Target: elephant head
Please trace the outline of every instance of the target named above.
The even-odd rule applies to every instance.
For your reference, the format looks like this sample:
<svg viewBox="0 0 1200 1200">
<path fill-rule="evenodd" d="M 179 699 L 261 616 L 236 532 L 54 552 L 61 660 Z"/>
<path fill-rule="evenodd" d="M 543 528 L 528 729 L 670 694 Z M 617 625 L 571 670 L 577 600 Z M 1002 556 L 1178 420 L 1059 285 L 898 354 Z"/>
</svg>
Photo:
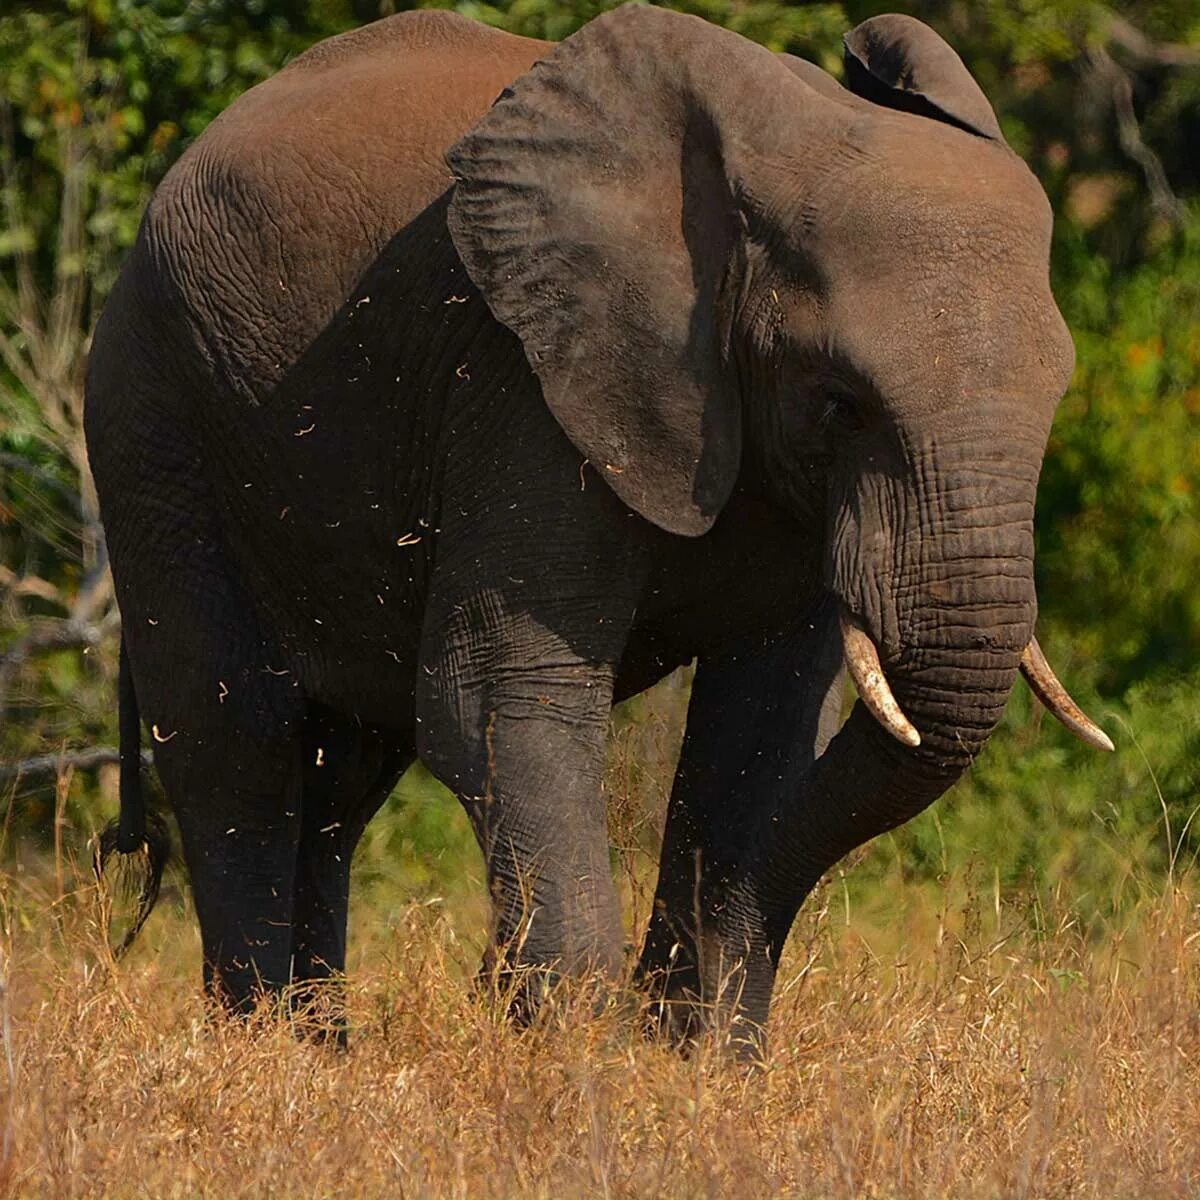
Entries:
<svg viewBox="0 0 1200 1200">
<path fill-rule="evenodd" d="M 898 824 L 940 794 L 977 753 L 997 722 L 1022 661 L 1048 705 L 1097 743 L 1104 738 L 1067 699 L 1036 649 L 1032 535 L 1036 486 L 1053 414 L 1073 370 L 1073 345 L 1049 289 L 1050 208 L 1035 178 L 1005 143 L 991 106 L 955 53 L 929 28 L 905 16 L 874 17 L 846 37 L 846 89 L 812 67 L 686 15 L 631 5 L 596 19 L 516 82 L 447 157 L 456 180 L 449 228 L 465 265 L 496 316 L 519 336 L 549 406 L 567 434 L 627 505 L 667 531 L 694 537 L 708 530 L 736 486 L 768 496 L 825 540 L 827 585 L 840 599 L 847 660 L 869 711 L 853 714 L 810 783 L 835 812 L 875 810 L 878 825 Z M 849 850 L 857 833 L 845 823 L 829 827 L 829 852 Z"/>
</svg>

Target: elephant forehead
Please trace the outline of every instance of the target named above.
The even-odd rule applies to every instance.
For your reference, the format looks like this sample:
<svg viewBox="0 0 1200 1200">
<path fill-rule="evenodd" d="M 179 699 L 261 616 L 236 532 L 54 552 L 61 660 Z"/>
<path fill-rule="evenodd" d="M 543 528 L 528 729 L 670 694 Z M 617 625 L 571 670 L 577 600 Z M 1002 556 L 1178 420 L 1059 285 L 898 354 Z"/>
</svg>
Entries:
<svg viewBox="0 0 1200 1200">
<path fill-rule="evenodd" d="M 930 287 L 899 292 L 883 288 L 867 295 L 861 288 L 832 289 L 823 310 L 827 343 L 838 358 L 872 381 L 882 395 L 918 410 L 928 406 L 943 406 L 979 396 L 1013 395 L 1033 404 L 1053 406 L 1067 389 L 1075 362 L 1072 338 L 1046 286 L 1017 286 L 1001 291 L 943 275 Z"/>
<path fill-rule="evenodd" d="M 869 264 L 873 274 L 890 269 L 912 273 L 947 266 L 959 270 L 989 266 L 1031 271 L 1046 276 L 1053 216 L 1043 189 L 1023 161 L 1005 147 L 910 114 L 898 113 L 867 121 L 856 121 L 844 130 L 837 169 L 826 173 L 819 191 L 809 199 L 808 223 L 831 259 L 846 258 L 851 265 Z"/>
<path fill-rule="evenodd" d="M 821 264 L 823 310 L 830 344 L 861 370 L 886 386 L 907 374 L 920 394 L 945 393 L 942 397 L 1009 387 L 1056 401 L 1069 383 L 1075 352 L 1049 286 L 1050 210 L 1042 190 L 1022 162 L 1009 152 L 954 129 L 945 136 L 875 139 L 804 221 L 810 252 Z M 897 147 L 908 148 L 910 158 L 899 157 Z"/>
</svg>

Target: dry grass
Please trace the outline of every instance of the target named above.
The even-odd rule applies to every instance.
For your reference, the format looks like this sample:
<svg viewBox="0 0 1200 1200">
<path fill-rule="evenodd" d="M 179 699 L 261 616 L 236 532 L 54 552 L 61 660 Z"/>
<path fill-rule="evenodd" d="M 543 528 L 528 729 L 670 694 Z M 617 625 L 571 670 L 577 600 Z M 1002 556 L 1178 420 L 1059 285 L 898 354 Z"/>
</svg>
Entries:
<svg viewBox="0 0 1200 1200">
<path fill-rule="evenodd" d="M 479 913 L 428 903 L 360 911 L 351 996 L 356 1036 L 348 1055 L 293 1041 L 286 1029 L 265 1019 L 256 1029 L 208 1023 L 197 994 L 195 922 L 171 901 L 151 922 L 145 942 L 116 970 L 105 960 L 87 876 L 67 871 L 63 898 L 54 879 L 15 874 L 6 886 L 4 943 L 13 1057 L 3 1119 L 4 1187 L 14 1196 L 775 1196 L 820 1197 L 1195 1196 L 1200 1178 L 1200 909 L 1181 888 L 1143 905 L 1123 930 L 1087 937 L 1069 916 L 1015 911 L 969 893 L 951 909 L 949 885 L 930 908 L 923 893 L 899 897 L 886 934 L 845 912 L 836 886 L 810 906 L 793 940 L 773 1017 L 771 1059 L 760 1073 L 739 1072 L 708 1045 L 687 1059 L 641 1040 L 624 1004 L 586 1019 L 566 998 L 541 1027 L 518 1034 L 470 995 L 464 983 L 478 952 L 455 931 L 473 925 Z"/>
<path fill-rule="evenodd" d="M 1200 894 L 1194 874 L 1160 889 L 1141 883 L 1142 902 L 1115 921 L 1084 923 L 1064 896 L 1002 896 L 995 877 L 982 884 L 970 865 L 933 886 L 890 876 L 879 887 L 850 889 L 837 877 L 806 906 L 787 952 L 772 1017 L 770 1061 L 753 1074 L 732 1066 L 715 1042 L 686 1057 L 640 1039 L 634 997 L 623 991 L 597 1016 L 583 998 L 562 994 L 537 1028 L 518 1033 L 469 990 L 486 924 L 482 886 L 459 857 L 404 877 L 403 850 L 379 821 L 362 847 L 349 990 L 354 1035 L 348 1055 L 300 1041 L 267 1014 L 251 1027 L 209 1022 L 199 996 L 196 922 L 174 884 L 131 955 L 118 966 L 107 953 L 90 874 L 68 862 L 71 840 L 50 864 L 36 859 L 0 880 L 0 1020 L 9 1057 L 0 1056 L 0 1194 L 19 1196 L 776 1197 L 1200 1197 Z M 608 783 L 611 831 L 632 934 L 647 918 L 650 875 L 687 689 L 666 687 L 617 724 Z M 464 821 L 451 802 L 436 818 L 451 825 Z"/>
</svg>

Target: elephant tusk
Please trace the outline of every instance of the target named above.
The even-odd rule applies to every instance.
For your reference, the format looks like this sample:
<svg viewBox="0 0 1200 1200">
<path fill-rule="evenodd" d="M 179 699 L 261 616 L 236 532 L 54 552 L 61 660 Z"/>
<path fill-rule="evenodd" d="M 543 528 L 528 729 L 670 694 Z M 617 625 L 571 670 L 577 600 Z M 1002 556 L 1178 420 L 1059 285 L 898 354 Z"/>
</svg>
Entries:
<svg viewBox="0 0 1200 1200">
<path fill-rule="evenodd" d="M 904 714 L 895 698 L 884 674 L 875 644 L 870 636 L 843 607 L 839 615 L 845 661 L 862 702 L 883 728 L 904 745 L 914 748 L 921 744 L 921 735 Z"/>
<path fill-rule="evenodd" d="M 1037 639 L 1033 636 L 1022 657 L 1020 668 L 1035 696 L 1064 726 L 1083 742 L 1098 749 L 1110 752 L 1114 750 L 1114 743 L 1075 703 L 1055 675 L 1043 653 Z"/>
</svg>

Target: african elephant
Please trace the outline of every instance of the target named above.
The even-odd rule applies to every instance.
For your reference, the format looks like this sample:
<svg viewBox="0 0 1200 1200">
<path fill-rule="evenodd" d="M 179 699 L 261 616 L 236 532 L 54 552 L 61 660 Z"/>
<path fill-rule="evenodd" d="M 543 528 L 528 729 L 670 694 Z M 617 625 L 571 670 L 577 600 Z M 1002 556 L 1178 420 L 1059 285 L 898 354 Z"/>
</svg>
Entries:
<svg viewBox="0 0 1200 1200">
<path fill-rule="evenodd" d="M 1032 527 L 1037 479 L 1054 410 L 1072 374 L 1073 348 L 1048 284 L 1049 205 L 958 57 L 934 32 L 907 16 L 877 16 L 846 36 L 846 82 L 688 15 L 631 5 L 600 16 L 558 46 L 508 35 L 446 12 L 409 12 L 323 42 L 235 102 L 186 152 L 158 189 L 95 335 L 87 384 L 87 435 L 124 621 L 122 712 L 125 752 L 120 850 L 141 846 L 144 824 L 135 766 L 139 708 L 180 829 L 203 937 L 206 985 L 236 1011 L 289 982 L 317 981 L 344 969 L 349 865 L 358 835 L 415 756 L 462 798 L 484 852 L 495 914 L 492 963 L 537 978 L 620 971 L 623 950 L 600 791 L 610 705 L 697 659 L 684 745 L 670 804 L 655 907 L 637 973 L 676 1032 L 694 1028 L 716 1005 L 748 1047 L 761 1035 L 782 943 L 807 892 L 849 850 L 920 812 L 951 785 L 988 740 L 1021 665 L 1051 708 L 1090 741 L 1107 743 L 1056 682 L 1036 647 Z M 837 731 L 844 660 L 862 699 Z"/>
</svg>

